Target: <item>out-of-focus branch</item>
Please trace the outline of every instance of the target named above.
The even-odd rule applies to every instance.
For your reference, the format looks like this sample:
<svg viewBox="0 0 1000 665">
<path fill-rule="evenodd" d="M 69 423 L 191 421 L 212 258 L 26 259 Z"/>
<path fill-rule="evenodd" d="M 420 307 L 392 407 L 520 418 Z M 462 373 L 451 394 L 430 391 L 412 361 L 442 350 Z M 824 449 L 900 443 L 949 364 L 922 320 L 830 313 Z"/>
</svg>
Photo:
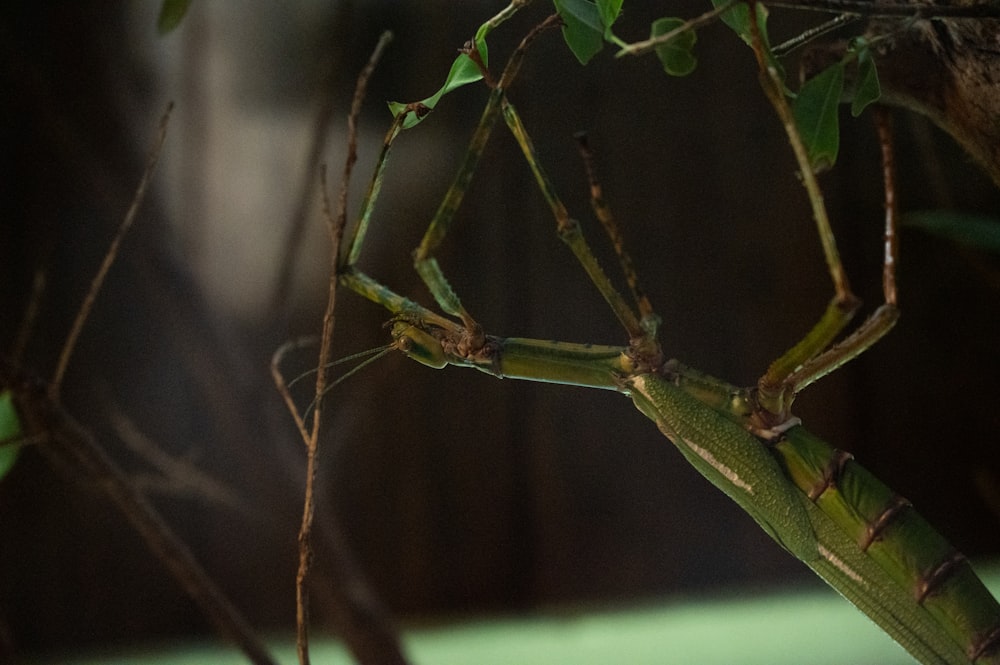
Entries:
<svg viewBox="0 0 1000 665">
<path fill-rule="evenodd" d="M 276 665 L 275 661 L 249 624 L 197 561 L 184 542 L 177 536 L 152 505 L 133 485 L 128 477 L 104 451 L 92 434 L 51 397 L 44 383 L 28 380 L 11 366 L 5 366 L 0 369 L 0 382 L 14 391 L 16 405 L 27 435 L 34 438 L 37 447 L 57 468 L 90 485 L 97 487 L 119 510 L 132 525 L 152 552 L 169 571 L 199 607 L 217 632 L 237 644 L 255 665 Z"/>
</svg>

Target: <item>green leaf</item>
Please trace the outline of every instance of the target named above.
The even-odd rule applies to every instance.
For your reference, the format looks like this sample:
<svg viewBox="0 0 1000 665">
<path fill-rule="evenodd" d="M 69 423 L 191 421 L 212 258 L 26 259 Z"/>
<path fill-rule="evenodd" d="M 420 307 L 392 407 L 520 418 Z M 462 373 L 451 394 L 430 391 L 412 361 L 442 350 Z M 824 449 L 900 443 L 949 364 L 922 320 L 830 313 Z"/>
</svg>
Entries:
<svg viewBox="0 0 1000 665">
<path fill-rule="evenodd" d="M 478 52 L 484 67 L 488 67 L 489 63 L 489 53 L 486 38 L 495 26 L 488 22 L 481 25 L 477 31 L 473 41 L 474 46 Z"/>
<path fill-rule="evenodd" d="M 554 5 L 564 24 L 562 30 L 565 41 L 580 63 L 584 65 L 603 48 L 605 29 L 601 12 L 597 5 L 589 0 L 553 0 Z"/>
<path fill-rule="evenodd" d="M 928 233 L 968 247 L 1000 255 L 1000 217 L 968 213 L 952 210 L 929 210 L 904 214 L 902 221 L 905 226 L 918 228 Z"/>
<path fill-rule="evenodd" d="M 689 29 L 682 32 L 667 42 L 656 47 L 656 53 L 666 72 L 673 76 L 685 76 L 689 74 L 696 68 L 697 60 L 692 52 L 697 38 L 696 33 Z M 651 37 L 657 37 L 668 33 L 683 26 L 686 22 L 679 18 L 661 18 L 651 24 Z"/>
<path fill-rule="evenodd" d="M 852 46 L 852 50 L 856 50 L 858 61 L 858 78 L 851 108 L 852 116 L 858 117 L 866 107 L 880 98 L 881 92 L 876 68 L 866 41 L 859 40 Z"/>
<path fill-rule="evenodd" d="M 187 11 L 191 3 L 191 0 L 164 0 L 162 4 L 157 23 L 157 28 L 160 35 L 165 35 L 174 30 L 180 23 Z"/>
<path fill-rule="evenodd" d="M 839 124 L 838 109 L 843 90 L 844 74 L 844 63 L 837 63 L 824 70 L 804 84 L 793 103 L 793 113 L 796 125 L 807 150 L 810 165 L 817 172 L 832 167 L 836 160 L 839 147 Z"/>
<path fill-rule="evenodd" d="M 601 21 L 604 28 L 604 39 L 612 39 L 611 27 L 618 17 L 621 11 L 622 5 L 624 0 L 597 0 L 597 4 Z"/>
<path fill-rule="evenodd" d="M 591 0 L 552 0 L 564 23 L 563 32 L 564 38 L 579 61 L 584 64 L 602 49 L 605 36 L 609 39 L 614 39 L 609 30 L 619 14 L 624 0 L 600 0 L 596 3 Z M 469 53 L 463 52 L 456 58 L 442 87 L 432 95 L 418 102 L 429 110 L 434 109 L 442 97 L 456 89 L 482 79 L 482 70 Z M 494 26 L 489 21 L 480 26 L 473 41 L 473 53 L 477 52 L 483 66 L 488 66 L 488 49 L 486 38 Z M 403 128 L 407 129 L 416 125 L 429 114 L 411 114 L 404 120 Z M 400 102 L 389 102 L 389 108 L 395 116 L 404 112 L 408 105 Z"/>
<path fill-rule="evenodd" d="M 436 93 L 418 102 L 427 108 L 428 112 L 421 114 L 412 113 L 404 120 L 403 129 L 409 129 L 421 122 L 436 106 L 440 99 L 446 94 L 465 85 L 479 81 L 483 78 L 482 70 L 468 52 L 461 52 L 453 62 L 444 84 Z M 488 65 L 488 47 L 485 39 L 493 27 L 488 23 L 484 23 L 477 31 L 472 47 L 477 51 L 484 67 Z M 394 116 L 403 112 L 408 104 L 397 102 L 389 102 L 388 106 Z"/>
<path fill-rule="evenodd" d="M 749 7 L 746 3 L 740 2 L 721 15 L 721 20 L 739 35 L 745 43 L 752 46 L 752 34 Z M 769 41 L 767 35 L 766 25 L 768 14 L 766 7 L 760 3 L 756 3 L 757 21 L 764 42 L 769 48 Z M 730 0 L 712 0 L 713 7 L 717 8 L 726 4 Z"/>
<path fill-rule="evenodd" d="M 0 395 L 0 480 L 4 477 L 12 467 L 22 446 L 13 442 L 21 437 L 22 432 L 17 412 L 13 402 L 11 390 L 4 390 Z"/>
<path fill-rule="evenodd" d="M 437 92 L 419 102 L 428 108 L 432 110 L 444 95 L 458 88 L 482 79 L 482 73 L 479 67 L 468 54 L 462 53 L 454 61 L 444 84 Z M 404 120 L 403 128 L 408 129 L 419 123 L 427 114 L 419 115 L 412 113 Z M 390 102 L 389 107 L 394 116 L 406 110 L 407 104 L 398 102 Z"/>
<path fill-rule="evenodd" d="M 720 15 L 721 20 L 729 27 L 749 46 L 753 47 L 753 41 L 749 5 L 745 2 L 739 2 Z M 767 28 L 768 11 L 764 5 L 758 2 L 755 6 L 757 23 L 769 65 L 778 73 L 780 79 L 784 80 L 785 76 L 783 67 L 779 60 L 775 57 L 771 49 Z M 731 0 L 712 0 L 713 7 L 718 8 L 728 3 Z"/>
</svg>

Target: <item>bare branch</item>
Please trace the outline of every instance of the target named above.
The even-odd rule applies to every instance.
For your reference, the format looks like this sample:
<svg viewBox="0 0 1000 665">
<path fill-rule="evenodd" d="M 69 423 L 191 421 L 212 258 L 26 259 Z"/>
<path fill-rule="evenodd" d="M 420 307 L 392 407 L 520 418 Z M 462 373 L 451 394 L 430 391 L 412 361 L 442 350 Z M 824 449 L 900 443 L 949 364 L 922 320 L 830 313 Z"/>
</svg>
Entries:
<svg viewBox="0 0 1000 665">
<path fill-rule="evenodd" d="M 296 577 L 296 613 L 297 625 L 296 646 L 300 665 L 309 665 L 309 611 L 308 582 L 312 559 L 312 527 L 315 509 L 315 481 L 317 469 L 318 438 L 322 417 L 322 404 L 327 382 L 326 371 L 331 350 L 338 279 L 340 241 L 343 236 L 347 212 L 347 190 L 352 169 L 356 159 L 357 118 L 369 79 L 374 68 L 392 37 L 391 32 L 385 32 L 379 40 L 368 62 L 358 78 L 348 122 L 348 154 L 346 159 L 336 219 L 331 228 L 331 270 L 326 310 L 324 314 L 319 357 L 317 366 L 316 401 L 311 430 L 307 442 L 307 460 L 306 483 L 302 519 L 299 534 L 299 565 Z M 328 211 L 326 199 L 323 206 Z"/>
<path fill-rule="evenodd" d="M 133 526 L 150 550 L 168 570 L 197 605 L 218 633 L 237 644 L 252 662 L 258 665 L 275 665 L 276 661 L 245 619 L 201 566 L 183 541 L 177 536 L 150 502 L 134 486 L 128 477 L 106 453 L 91 433 L 61 406 L 40 383 L 29 381 L 9 367 L 3 367 L 3 384 L 13 387 L 18 411 L 26 424 L 26 431 L 37 440 L 37 447 L 57 468 L 68 469 L 76 477 L 82 478 L 101 490 Z"/>
<path fill-rule="evenodd" d="M 170 114 L 174 105 L 171 101 L 161 118 L 158 134 L 149 153 L 145 170 L 128 209 L 107 251 L 100 267 L 93 280 L 64 343 L 53 377 L 49 385 L 49 395 L 54 401 L 58 401 L 63 378 L 82 329 L 88 318 L 93 305 L 107 275 L 116 258 L 121 243 L 136 217 L 155 169 L 165 138 Z"/>
</svg>

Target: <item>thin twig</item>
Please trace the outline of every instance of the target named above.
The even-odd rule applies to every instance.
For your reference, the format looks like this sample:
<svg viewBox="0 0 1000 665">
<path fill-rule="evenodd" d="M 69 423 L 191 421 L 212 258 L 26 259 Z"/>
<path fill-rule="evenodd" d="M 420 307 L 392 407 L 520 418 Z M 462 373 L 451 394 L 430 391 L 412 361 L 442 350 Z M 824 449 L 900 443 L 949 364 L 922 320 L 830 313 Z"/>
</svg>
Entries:
<svg viewBox="0 0 1000 665">
<path fill-rule="evenodd" d="M 788 55 L 795 50 L 818 38 L 862 19 L 860 15 L 847 13 L 843 13 L 817 26 L 812 27 L 772 48 L 772 52 L 775 57 L 782 58 Z"/>
<path fill-rule="evenodd" d="M 349 146 L 338 205 L 338 213 L 331 231 L 331 270 L 326 310 L 324 314 L 319 357 L 317 367 L 316 395 L 317 399 L 307 446 L 307 460 L 306 483 L 302 519 L 298 538 L 299 550 L 299 565 L 296 577 L 296 614 L 297 624 L 296 647 L 300 665 L 309 665 L 308 647 L 309 621 L 308 582 L 312 557 L 311 536 L 315 507 L 314 489 L 317 467 L 318 439 L 322 415 L 322 399 L 326 385 L 326 367 L 329 361 L 335 313 L 339 263 L 339 248 L 346 223 L 348 182 L 356 157 L 357 118 L 369 79 L 375 66 L 392 37 L 391 32 L 384 32 L 380 38 L 367 64 L 359 76 L 348 121 Z"/>
<path fill-rule="evenodd" d="M 814 11 L 828 13 L 848 13 L 871 17 L 897 17 L 918 16 L 924 18 L 953 18 L 957 19 L 1000 18 L 1000 5 L 994 2 L 982 2 L 966 5 L 945 5 L 925 3 L 881 3 L 868 0 L 779 0 L 767 3 L 769 7 L 778 7 L 788 9 Z"/>
<path fill-rule="evenodd" d="M 154 492 L 192 498 L 197 497 L 215 504 L 246 514 L 243 502 L 237 491 L 200 469 L 189 460 L 172 456 L 163 447 L 153 440 L 126 414 L 115 406 L 110 413 L 111 423 L 116 433 L 126 446 L 157 471 L 151 474 L 133 476 L 131 484 L 148 495 Z"/>
<path fill-rule="evenodd" d="M 357 160 L 357 138 L 358 132 L 357 123 L 366 91 L 368 81 L 382 53 L 393 37 L 391 32 L 387 31 L 381 35 L 370 59 L 359 75 L 353 97 L 348 122 L 347 154 L 341 179 L 341 184 L 337 204 L 337 216 L 333 217 L 330 210 L 326 187 L 324 185 L 324 214 L 330 226 L 332 248 L 330 257 L 335 269 L 332 279 L 335 283 L 339 269 L 339 252 L 346 226 L 348 201 L 348 190 L 353 168 Z M 325 179 L 325 166 L 322 174 Z"/>
<path fill-rule="evenodd" d="M 315 336 L 308 336 L 289 341 L 283 344 L 274 352 L 270 365 L 271 374 L 277 388 L 294 420 L 305 445 L 309 443 L 310 437 L 309 433 L 290 392 L 289 387 L 280 368 L 282 361 L 287 354 L 315 342 Z"/>
<path fill-rule="evenodd" d="M 62 382 L 71 357 L 83 327 L 90 314 L 94 302 L 102 287 L 104 281 L 117 256 L 121 242 L 133 223 L 140 207 L 153 174 L 166 136 L 166 132 L 173 103 L 170 102 L 160 120 L 158 134 L 149 153 L 145 170 L 124 218 L 110 244 L 99 269 L 93 280 L 63 345 L 53 377 L 48 388 L 50 396 L 54 401 L 58 401 Z"/>
<path fill-rule="evenodd" d="M 516 12 L 528 6 L 534 0 L 511 0 L 510 4 L 494 16 L 487 20 L 484 24 L 489 26 L 486 30 L 486 35 L 490 32 L 506 21 L 513 17 Z"/>
<path fill-rule="evenodd" d="M 713 21 L 722 14 L 728 11 L 737 4 L 738 0 L 730 0 L 701 15 L 685 22 L 677 28 L 658 36 L 642 41 L 633 43 L 624 47 L 616 53 L 616 57 L 627 55 L 640 55 L 648 52 L 660 45 L 667 43 L 685 32 L 693 30 Z"/>
</svg>

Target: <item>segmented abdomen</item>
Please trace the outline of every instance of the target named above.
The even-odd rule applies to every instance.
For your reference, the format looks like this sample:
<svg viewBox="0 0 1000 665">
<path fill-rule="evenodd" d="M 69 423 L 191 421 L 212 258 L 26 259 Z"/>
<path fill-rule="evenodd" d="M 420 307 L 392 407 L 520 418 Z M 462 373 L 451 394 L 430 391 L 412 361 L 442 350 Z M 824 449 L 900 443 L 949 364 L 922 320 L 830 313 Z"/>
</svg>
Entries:
<svg viewBox="0 0 1000 665">
<path fill-rule="evenodd" d="M 875 562 L 912 602 L 925 610 L 973 663 L 1000 663 L 1000 605 L 975 574 L 968 561 L 901 497 L 868 472 L 847 453 L 834 449 L 801 427 L 794 427 L 773 446 L 773 451 L 791 480 L 822 513 L 856 544 L 858 551 Z"/>
</svg>

